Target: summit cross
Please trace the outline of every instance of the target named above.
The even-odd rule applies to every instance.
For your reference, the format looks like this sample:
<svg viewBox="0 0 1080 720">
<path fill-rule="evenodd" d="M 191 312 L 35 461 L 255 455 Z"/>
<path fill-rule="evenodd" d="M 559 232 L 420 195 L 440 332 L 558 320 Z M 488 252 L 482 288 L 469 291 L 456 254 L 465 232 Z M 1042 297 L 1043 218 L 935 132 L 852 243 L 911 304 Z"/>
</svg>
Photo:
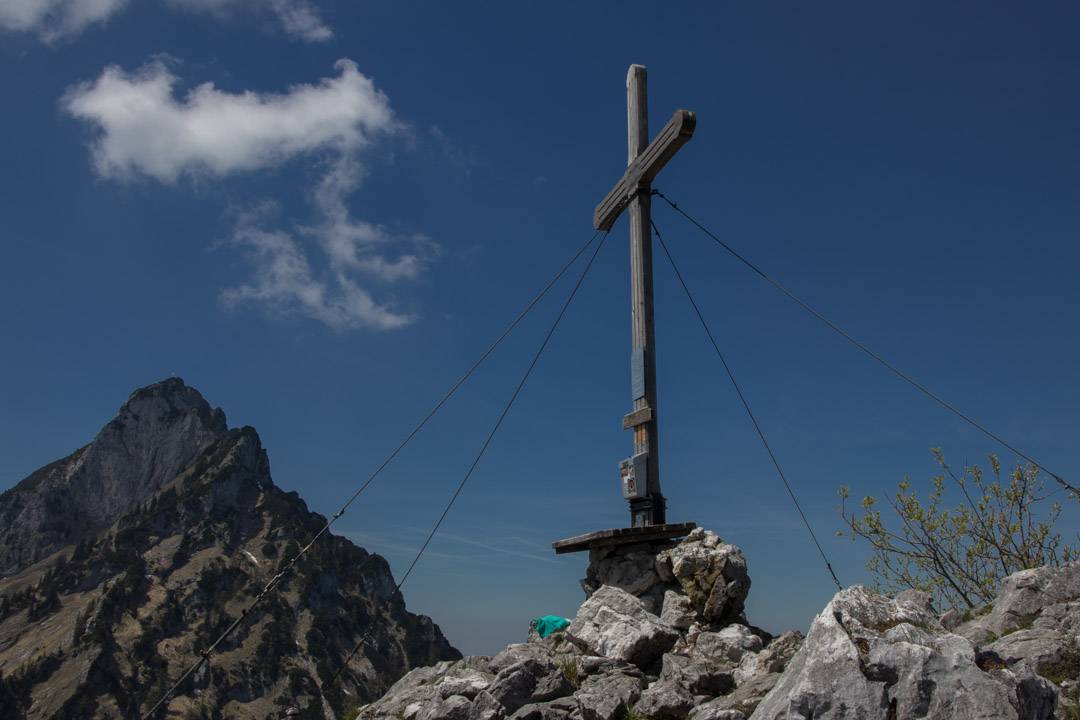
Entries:
<svg viewBox="0 0 1080 720">
<path fill-rule="evenodd" d="M 553 549 L 559 554 L 641 543 L 660 545 L 689 533 L 696 525 L 690 522 L 667 524 L 666 503 L 660 484 L 652 261 L 651 182 L 666 164 L 693 135 L 696 120 L 693 112 L 679 109 L 654 139 L 649 143 L 646 68 L 636 64 L 630 66 L 627 76 L 628 148 L 628 166 L 621 178 L 595 209 L 593 223 L 598 231 L 609 231 L 623 210 L 629 210 L 631 290 L 631 390 L 632 410 L 623 417 L 623 428 L 634 430 L 633 454 L 620 463 L 620 477 L 623 497 L 630 502 L 631 527 L 596 531 L 554 542 Z"/>
<path fill-rule="evenodd" d="M 619 464 L 623 495 L 629 502 L 632 527 L 658 526 L 666 524 L 666 501 L 662 493 L 660 479 L 653 292 L 651 217 L 651 182 L 665 165 L 693 135 L 696 119 L 693 112 L 679 109 L 655 138 L 649 143 L 646 67 L 636 64 L 630 66 L 627 76 L 628 150 L 628 166 L 622 177 L 595 209 L 593 224 L 597 230 L 609 230 L 623 211 L 628 209 L 629 221 L 631 285 L 631 379 L 632 411 L 623 417 L 623 428 L 634 430 L 633 455 Z"/>
</svg>

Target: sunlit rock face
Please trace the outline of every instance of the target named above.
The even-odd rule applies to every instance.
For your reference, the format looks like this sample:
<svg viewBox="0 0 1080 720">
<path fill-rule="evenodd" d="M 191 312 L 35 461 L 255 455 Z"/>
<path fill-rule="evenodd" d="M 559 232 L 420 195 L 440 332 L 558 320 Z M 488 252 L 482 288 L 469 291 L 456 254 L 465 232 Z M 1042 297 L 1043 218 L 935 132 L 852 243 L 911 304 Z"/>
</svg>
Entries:
<svg viewBox="0 0 1080 720">
<path fill-rule="evenodd" d="M 926 594 L 908 590 L 893 599 L 858 586 L 840 591 L 813 622 L 807 635 L 792 630 L 776 637 L 746 622 L 743 606 L 750 583 L 743 552 L 708 531 L 697 530 L 682 541 L 593 550 L 584 586 L 587 597 L 568 628 L 542 640 L 533 632 L 529 642 L 511 646 L 494 658 L 474 657 L 414 671 L 379 699 L 361 710 L 360 720 L 624 720 L 628 717 L 663 720 L 899 720 L 910 717 L 943 720 L 1055 720 L 1067 718 L 1079 689 L 1080 650 L 1075 639 L 1080 628 L 1080 565 L 1027 571 L 1008 578 L 993 610 L 963 624 L 941 622 Z M 552 666 L 561 670 L 568 684 L 552 681 Z M 505 689 L 492 694 L 492 686 L 517 688 L 510 703 Z"/>
</svg>

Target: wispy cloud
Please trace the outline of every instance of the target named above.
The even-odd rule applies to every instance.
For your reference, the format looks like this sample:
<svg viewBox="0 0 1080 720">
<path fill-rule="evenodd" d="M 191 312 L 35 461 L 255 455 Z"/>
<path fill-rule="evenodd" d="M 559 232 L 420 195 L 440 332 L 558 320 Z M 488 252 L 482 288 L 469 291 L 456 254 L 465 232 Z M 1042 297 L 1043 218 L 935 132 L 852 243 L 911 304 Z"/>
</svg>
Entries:
<svg viewBox="0 0 1080 720">
<path fill-rule="evenodd" d="M 432 125 L 429 129 L 429 136 L 446 164 L 463 180 L 468 179 L 472 173 L 473 169 L 480 167 L 484 164 L 479 158 L 474 148 L 464 146 L 453 140 L 439 125 Z"/>
<path fill-rule="evenodd" d="M 31 32 L 50 43 L 76 35 L 92 25 L 103 23 L 126 4 L 126 0 L 1 0 L 0 5 L 0 29 L 17 32 Z"/>
<path fill-rule="evenodd" d="M 324 23 L 316 6 L 306 0 L 166 0 L 170 5 L 192 11 L 204 13 L 221 18 L 228 18 L 238 13 L 259 14 L 268 13 L 287 35 L 309 42 L 320 42 L 330 39 L 333 35 L 332 29 Z"/>
<path fill-rule="evenodd" d="M 49 44 L 74 37 L 96 24 L 102 24 L 125 7 L 128 0 L 1 0 L 0 5 L 0 30 L 34 33 Z M 334 36 L 331 28 L 324 22 L 316 6 L 307 0 L 166 0 L 166 4 L 180 9 L 202 13 L 223 20 L 238 15 L 269 15 L 283 32 L 291 37 L 308 42 L 323 42 Z"/>
<path fill-rule="evenodd" d="M 438 256 L 439 246 L 424 234 L 402 234 L 354 217 L 347 202 L 365 177 L 361 155 L 375 144 L 401 132 L 386 96 L 347 58 L 336 62 L 337 75 L 313 83 L 293 86 L 283 93 L 227 92 L 205 82 L 179 97 L 175 89 L 180 81 L 166 60 L 156 60 L 131 73 L 115 66 L 107 67 L 97 79 L 70 88 L 60 102 L 65 111 L 95 129 L 90 144 L 92 162 L 99 176 L 123 182 L 149 180 L 171 185 L 184 178 L 212 179 L 273 167 L 296 158 L 309 158 L 321 171 L 320 180 L 308 191 L 314 210 L 314 222 L 273 227 L 270 201 L 239 215 L 228 245 L 239 248 L 252 267 L 252 278 L 223 292 L 222 300 L 230 309 L 255 303 L 277 314 L 309 317 L 339 331 L 359 328 L 394 329 L 414 321 L 415 314 L 395 309 L 392 303 L 375 301 L 368 282 L 387 284 L 414 279 Z"/>
</svg>

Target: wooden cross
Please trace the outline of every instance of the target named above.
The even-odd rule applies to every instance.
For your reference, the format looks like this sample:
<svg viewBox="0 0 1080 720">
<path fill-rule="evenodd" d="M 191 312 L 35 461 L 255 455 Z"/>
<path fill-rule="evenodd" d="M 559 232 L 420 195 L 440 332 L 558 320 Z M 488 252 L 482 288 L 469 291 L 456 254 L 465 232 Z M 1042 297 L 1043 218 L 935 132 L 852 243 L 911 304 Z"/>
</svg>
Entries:
<svg viewBox="0 0 1080 720">
<path fill-rule="evenodd" d="M 663 525 L 666 521 L 666 504 L 660 485 L 653 291 L 651 222 L 651 182 L 674 155 L 693 135 L 696 121 L 694 112 L 679 109 L 656 137 L 649 143 L 646 67 L 636 64 L 630 66 L 627 76 L 628 148 L 628 166 L 623 176 L 596 208 L 593 222 L 597 230 L 609 230 L 623 211 L 629 208 L 632 331 L 631 376 L 633 410 L 623 418 L 623 427 L 634 431 L 634 456 L 623 461 L 620 467 L 624 496 L 630 501 L 631 527 Z"/>
<path fill-rule="evenodd" d="M 623 418 L 623 428 L 634 430 L 634 454 L 620 464 L 623 494 L 630 502 L 631 527 L 596 531 L 554 542 L 553 549 L 559 554 L 591 550 L 599 547 L 648 543 L 664 543 L 687 534 L 697 526 L 691 522 L 666 524 L 666 503 L 661 490 L 659 471 L 653 298 L 651 220 L 651 182 L 670 159 L 693 136 L 696 115 L 689 111 L 679 109 L 652 142 L 648 142 L 646 67 L 632 64 L 627 75 L 628 142 L 628 166 L 622 177 L 594 211 L 594 227 L 599 230 L 609 230 L 623 211 L 629 209 L 630 229 L 631 301 L 632 329 L 631 378 L 633 410 Z"/>
</svg>

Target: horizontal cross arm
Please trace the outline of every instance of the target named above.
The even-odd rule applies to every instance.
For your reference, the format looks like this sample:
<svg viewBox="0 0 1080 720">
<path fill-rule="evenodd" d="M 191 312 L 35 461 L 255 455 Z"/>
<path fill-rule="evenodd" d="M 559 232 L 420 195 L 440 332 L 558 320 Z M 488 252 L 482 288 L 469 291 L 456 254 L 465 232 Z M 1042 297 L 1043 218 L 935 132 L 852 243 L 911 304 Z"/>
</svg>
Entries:
<svg viewBox="0 0 1080 720">
<path fill-rule="evenodd" d="M 693 112 L 681 109 L 676 111 L 671 119 L 646 148 L 627 169 L 624 175 L 594 211 L 594 227 L 598 230 L 609 230 L 619 215 L 626 207 L 641 185 L 648 185 L 682 146 L 691 139 L 696 125 L 696 118 Z"/>
</svg>

